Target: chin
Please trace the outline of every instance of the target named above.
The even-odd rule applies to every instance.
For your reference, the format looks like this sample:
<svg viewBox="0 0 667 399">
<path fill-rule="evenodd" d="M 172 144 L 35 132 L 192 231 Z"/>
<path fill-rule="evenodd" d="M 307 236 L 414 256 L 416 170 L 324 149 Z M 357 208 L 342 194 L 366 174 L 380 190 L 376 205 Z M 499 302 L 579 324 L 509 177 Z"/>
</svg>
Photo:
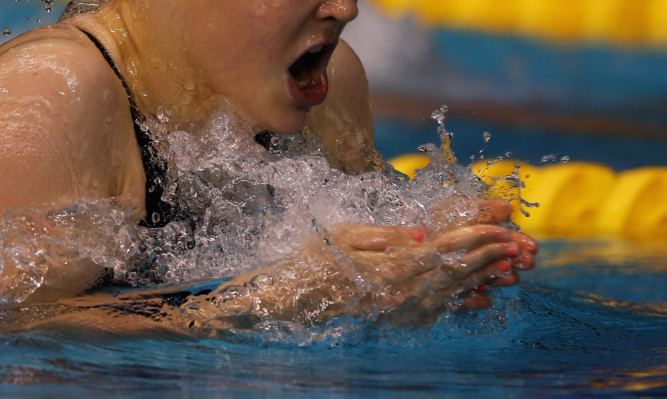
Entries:
<svg viewBox="0 0 667 399">
<path fill-rule="evenodd" d="M 264 123 L 257 124 L 258 130 L 269 130 L 278 134 L 289 134 L 299 132 L 304 126 L 306 121 L 307 111 L 303 111 L 298 113 L 291 113 L 292 115 L 285 113 L 278 115 Z"/>
</svg>

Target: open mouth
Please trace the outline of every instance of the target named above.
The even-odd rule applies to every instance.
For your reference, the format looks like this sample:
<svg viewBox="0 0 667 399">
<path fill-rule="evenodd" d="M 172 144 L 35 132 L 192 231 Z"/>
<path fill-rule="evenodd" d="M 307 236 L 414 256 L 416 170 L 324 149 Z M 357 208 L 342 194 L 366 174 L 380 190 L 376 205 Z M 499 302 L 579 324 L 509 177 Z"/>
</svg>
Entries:
<svg viewBox="0 0 667 399">
<path fill-rule="evenodd" d="M 297 102 L 305 106 L 312 106 L 320 104 L 325 99 L 328 92 L 328 79 L 326 71 L 327 66 L 336 45 L 322 45 L 313 47 L 292 64 L 289 70 L 290 78 L 290 91 Z"/>
</svg>

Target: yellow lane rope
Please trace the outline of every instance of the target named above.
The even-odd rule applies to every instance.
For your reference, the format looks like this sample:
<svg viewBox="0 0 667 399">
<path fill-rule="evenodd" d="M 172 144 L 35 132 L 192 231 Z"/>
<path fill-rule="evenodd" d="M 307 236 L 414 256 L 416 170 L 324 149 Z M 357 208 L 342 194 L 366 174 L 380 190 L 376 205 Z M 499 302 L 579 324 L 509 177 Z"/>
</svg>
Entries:
<svg viewBox="0 0 667 399">
<path fill-rule="evenodd" d="M 390 17 L 402 17 L 411 14 L 426 27 L 448 27 L 475 30 L 490 33 L 506 33 L 566 42 L 584 41 L 603 42 L 632 46 L 640 45 L 657 46 L 667 46 L 667 0 L 502 0 L 368 0 Z"/>
<path fill-rule="evenodd" d="M 605 165 L 577 162 L 536 167 L 528 164 L 515 161 L 502 161 L 490 165 L 484 160 L 471 165 L 472 171 L 486 183 L 492 185 L 489 196 L 497 198 L 511 197 L 514 210 L 512 218 L 524 232 L 543 239 L 616 238 L 647 241 L 667 241 L 667 167 L 646 167 L 617 173 Z M 428 157 L 422 154 L 408 154 L 389 160 L 396 169 L 413 177 L 416 169 L 424 167 L 428 162 Z M 525 188 L 519 189 L 502 178 L 513 175 L 517 162 L 522 166 L 517 170 Z M 519 194 L 525 201 L 540 203 L 535 209 L 519 205 Z M 529 212 L 530 216 L 523 215 L 521 209 Z"/>
</svg>

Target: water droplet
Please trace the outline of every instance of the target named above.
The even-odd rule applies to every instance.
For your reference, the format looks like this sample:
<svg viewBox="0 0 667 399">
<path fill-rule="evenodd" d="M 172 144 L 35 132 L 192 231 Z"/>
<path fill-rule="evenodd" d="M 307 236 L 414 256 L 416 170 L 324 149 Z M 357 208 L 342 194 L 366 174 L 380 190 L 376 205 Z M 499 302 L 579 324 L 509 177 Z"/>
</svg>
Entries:
<svg viewBox="0 0 667 399">
<path fill-rule="evenodd" d="M 163 106 L 159 106 L 157 110 L 157 112 L 156 116 L 160 122 L 165 124 L 169 122 L 170 118 L 170 114 L 168 110 Z"/>
<path fill-rule="evenodd" d="M 148 132 L 149 128 L 148 123 L 144 120 L 145 121 L 136 120 L 135 122 L 137 123 L 141 131 L 145 133 Z"/>
<path fill-rule="evenodd" d="M 487 131 L 488 132 L 484 132 L 482 136 L 484 141 L 484 143 L 488 144 L 492 136 L 491 133 Z"/>
<path fill-rule="evenodd" d="M 556 160 L 556 155 L 554 154 L 543 155 L 540 161 L 542 164 L 549 162 L 555 162 Z"/>
</svg>

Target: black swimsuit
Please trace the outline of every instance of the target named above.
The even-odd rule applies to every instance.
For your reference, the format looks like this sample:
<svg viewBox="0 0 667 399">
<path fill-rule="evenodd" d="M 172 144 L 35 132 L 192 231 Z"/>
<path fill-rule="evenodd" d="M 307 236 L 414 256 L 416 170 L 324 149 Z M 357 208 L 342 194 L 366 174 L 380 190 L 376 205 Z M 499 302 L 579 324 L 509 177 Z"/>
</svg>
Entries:
<svg viewBox="0 0 667 399">
<path fill-rule="evenodd" d="M 157 155 L 151 136 L 151 133 L 146 124 L 146 117 L 138 108 L 131 91 L 115 63 L 108 52 L 94 36 L 87 32 L 80 29 L 95 45 L 121 82 L 127 94 L 134 125 L 135 135 L 141 150 L 142 161 L 146 177 L 146 196 L 145 205 L 147 217 L 139 224 L 147 227 L 164 227 L 177 216 L 177 207 L 162 200 L 165 184 L 169 181 L 166 162 Z M 268 151 L 273 152 L 272 138 L 277 134 L 266 130 L 258 133 L 254 140 Z"/>
<path fill-rule="evenodd" d="M 82 30 L 99 50 L 116 75 L 120 80 L 127 93 L 134 125 L 135 135 L 141 150 L 142 161 L 146 177 L 146 198 L 145 205 L 147 216 L 140 224 L 147 227 L 163 227 L 173 220 L 176 214 L 176 208 L 162 200 L 165 185 L 168 180 L 166 163 L 157 156 L 149 131 L 146 127 L 146 116 L 141 113 L 127 84 L 118 68 L 107 51 L 97 39 L 86 31 Z"/>
</svg>

